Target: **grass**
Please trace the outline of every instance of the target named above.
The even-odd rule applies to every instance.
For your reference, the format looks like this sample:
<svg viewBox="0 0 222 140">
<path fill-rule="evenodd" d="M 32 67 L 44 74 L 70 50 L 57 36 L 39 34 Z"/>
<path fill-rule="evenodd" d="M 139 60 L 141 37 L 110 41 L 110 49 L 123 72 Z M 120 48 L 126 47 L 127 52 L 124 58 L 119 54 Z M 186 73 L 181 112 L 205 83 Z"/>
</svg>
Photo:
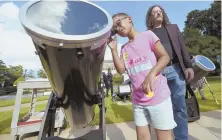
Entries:
<svg viewBox="0 0 222 140">
<path fill-rule="evenodd" d="M 128 121 L 132 121 L 133 119 L 132 109 L 132 105 L 121 105 L 121 106 L 114 102 L 112 102 L 110 97 L 105 99 L 107 109 L 106 116 L 106 122 L 107 124 L 114 123 L 118 123 Z M 14 111 L 6 111 L 0 113 L 0 134 L 5 134 L 10 133 L 10 129 L 13 112 Z M 99 123 L 99 109 L 97 105 L 95 108 L 95 118 L 92 123 L 91 125 L 98 125 Z M 20 111 L 20 118 L 24 116 L 28 113 L 29 109 L 29 107 L 25 107 L 27 108 L 22 108 Z M 40 105 L 36 105 L 36 107 L 35 111 L 40 111 L 45 109 L 46 104 L 42 104 Z"/>
<path fill-rule="evenodd" d="M 5 134 L 10 133 L 11 123 L 13 112 L 14 111 L 4 111 L 6 112 L 1 112 L 0 115 L 0 134 Z M 21 118 L 27 114 L 29 110 L 29 107 L 25 107 L 27 108 L 22 108 L 20 111 L 19 119 L 20 118 Z M 40 105 L 36 105 L 36 106 L 35 110 L 37 111 L 41 111 L 45 109 L 46 105 L 47 104 L 42 104 Z"/>
<path fill-rule="evenodd" d="M 133 120 L 132 105 L 119 105 L 115 102 L 112 102 L 110 97 L 105 99 L 106 107 L 107 107 L 106 118 L 106 122 L 107 124 L 124 122 L 131 121 Z M 201 113 L 202 112 L 214 110 L 220 110 L 221 108 L 221 80 L 217 78 L 211 78 L 213 79 L 208 79 L 209 84 L 216 97 L 219 103 L 219 105 L 217 105 L 207 87 L 207 84 L 204 89 L 205 93 L 205 95 L 208 100 L 204 101 L 200 99 L 200 95 L 197 95 Z M 10 128 L 12 116 L 13 111 L 8 111 L 4 112 L 0 112 L 0 134 L 10 133 Z M 99 110 L 98 106 L 96 106 L 95 111 L 95 118 L 91 124 L 92 125 L 98 125 L 99 123 Z M 20 111 L 20 118 L 28 113 L 29 109 L 27 106 L 26 108 L 22 108 Z M 36 105 L 36 111 L 40 111 L 45 109 L 46 104 L 42 104 L 40 105 Z"/>
<path fill-rule="evenodd" d="M 115 102 L 112 102 L 111 97 L 108 98 L 107 97 L 105 101 L 107 110 L 106 111 L 106 123 L 109 124 L 114 123 L 118 123 L 122 122 L 131 121 L 133 120 L 132 105 L 119 105 Z M 98 125 L 99 123 L 99 108 L 100 107 L 96 106 L 95 110 L 96 116 L 95 114 L 95 118 L 91 125 Z"/>
<path fill-rule="evenodd" d="M 219 104 L 217 105 L 212 95 L 209 90 L 207 85 L 205 85 L 204 89 L 205 97 L 208 99 L 206 100 L 201 100 L 201 96 L 198 94 L 197 93 L 197 97 L 199 105 L 200 111 L 203 112 L 215 110 L 221 110 L 221 80 L 222 79 L 218 78 L 212 77 L 214 78 L 207 78 L 207 80 L 212 91 L 213 91 L 214 95 L 217 100 Z"/>
<path fill-rule="evenodd" d="M 15 99 L 12 99 L 8 100 L 1 100 L 0 103 L 0 107 L 11 106 L 13 106 L 15 103 Z M 39 101 L 48 100 L 49 96 L 39 96 L 39 98 L 38 96 L 36 100 Z M 29 98 L 23 98 L 22 100 L 22 104 L 29 103 L 31 102 L 31 97 Z"/>
</svg>

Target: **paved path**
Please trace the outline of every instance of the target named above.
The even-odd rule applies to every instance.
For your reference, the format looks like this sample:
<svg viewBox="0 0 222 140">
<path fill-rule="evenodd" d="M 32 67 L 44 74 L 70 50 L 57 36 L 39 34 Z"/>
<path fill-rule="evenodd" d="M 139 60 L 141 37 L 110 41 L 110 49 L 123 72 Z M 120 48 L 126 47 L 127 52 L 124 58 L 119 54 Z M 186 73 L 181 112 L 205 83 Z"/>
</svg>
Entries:
<svg viewBox="0 0 222 140">
<path fill-rule="evenodd" d="M 0 107 L 0 112 L 9 111 L 14 109 L 14 105 L 12 106 Z M 37 100 L 36 105 L 41 104 L 45 104 L 49 101 L 47 100 L 43 100 L 45 101 L 38 101 Z M 26 104 L 22 104 L 21 107 L 22 108 L 26 107 L 30 107 L 30 103 L 24 103 Z"/>
<path fill-rule="evenodd" d="M 189 140 L 221 140 L 221 110 L 216 110 L 218 111 L 213 111 L 201 113 L 201 119 L 195 122 L 189 123 Z M 136 140 L 136 137 L 135 126 L 133 122 L 126 122 L 122 123 L 112 124 L 107 124 L 107 140 Z M 76 131 L 75 136 L 80 136 L 89 131 L 92 130 L 89 134 L 84 137 L 81 138 L 89 138 L 93 140 L 95 140 L 93 139 L 99 140 L 96 134 L 97 133 L 98 135 L 98 131 L 94 130 L 98 128 L 98 126 L 94 127 L 87 128 L 83 131 L 84 130 L 78 131 Z M 62 131 L 60 135 L 60 137 L 65 138 L 74 138 L 73 136 L 69 136 L 70 129 L 65 129 L 67 130 Z M 37 138 L 38 133 L 33 133 L 35 134 L 32 134 L 28 137 L 23 140 L 36 140 Z M 9 140 L 11 139 L 11 137 L 8 133 L 4 135 L 0 135 L 0 139 Z M 152 129 L 152 140 L 156 140 L 155 135 L 154 137 L 154 132 Z M 57 137 L 56 139 L 52 139 L 55 140 L 59 140 Z"/>
</svg>

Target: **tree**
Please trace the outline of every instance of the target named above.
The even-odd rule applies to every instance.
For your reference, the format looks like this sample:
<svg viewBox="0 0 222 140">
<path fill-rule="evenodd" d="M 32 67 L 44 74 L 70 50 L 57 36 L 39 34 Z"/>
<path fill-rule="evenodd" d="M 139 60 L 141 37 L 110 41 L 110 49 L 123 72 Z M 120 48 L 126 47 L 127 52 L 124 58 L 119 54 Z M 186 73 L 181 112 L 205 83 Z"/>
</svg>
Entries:
<svg viewBox="0 0 222 140">
<path fill-rule="evenodd" d="M 186 27 L 184 28 L 184 32 L 182 33 L 185 39 L 186 48 L 187 46 L 189 49 L 193 49 L 192 51 L 193 53 L 197 51 L 198 50 L 194 50 L 199 47 L 198 41 L 201 35 L 200 31 L 197 29 L 193 29 Z"/>
<path fill-rule="evenodd" d="M 211 22 L 209 23 L 212 23 L 208 26 L 209 28 L 209 30 L 208 35 L 215 36 L 219 38 L 220 40 L 221 36 L 221 1 L 214 1 L 211 5 L 211 6 L 208 11 L 208 15 Z"/>
<path fill-rule="evenodd" d="M 220 44 L 221 44 L 219 39 L 213 36 L 209 36 L 201 35 L 200 31 L 197 29 L 193 29 L 186 27 L 185 28 L 183 34 L 183 35 L 185 39 L 185 44 L 187 48 L 189 53 L 193 55 L 203 55 L 209 58 L 214 61 L 216 61 L 216 56 L 221 54 L 220 48 L 221 50 Z"/>
<path fill-rule="evenodd" d="M 39 71 L 37 73 L 38 77 L 43 78 L 47 78 L 47 77 L 44 70 L 43 69 L 39 69 Z"/>
<path fill-rule="evenodd" d="M 31 69 L 27 71 L 26 77 L 30 78 L 34 78 L 35 76 L 34 75 L 34 71 Z"/>
<path fill-rule="evenodd" d="M 3 61 L 1 59 L 0 62 L 0 83 L 5 82 L 6 79 L 8 79 L 6 75 L 7 71 L 8 71 L 7 67 Z"/>
<path fill-rule="evenodd" d="M 23 67 L 20 65 L 16 66 L 12 66 L 10 65 L 8 69 L 8 72 L 11 73 L 9 74 L 13 76 L 15 80 L 19 78 L 20 77 L 22 77 L 23 73 Z"/>
<path fill-rule="evenodd" d="M 221 1 L 214 1 L 210 6 L 210 8 L 203 10 L 194 10 L 189 13 L 188 12 L 187 19 L 185 22 L 185 26 L 183 34 L 185 39 L 185 43 L 190 54 L 197 55 L 203 55 L 207 57 L 214 62 L 216 66 L 216 70 L 215 71 L 216 75 L 219 75 L 220 71 L 220 67 L 217 66 L 216 56 L 219 55 L 220 57 L 221 53 L 221 5 Z"/>
<path fill-rule="evenodd" d="M 29 70 L 25 69 L 23 73 L 23 76 L 22 76 L 25 80 L 27 76 L 27 71 Z"/>
<path fill-rule="evenodd" d="M 26 80 L 22 77 L 19 78 L 12 84 L 17 86 L 18 82 L 23 81 L 24 81 Z"/>
<path fill-rule="evenodd" d="M 220 39 L 221 37 L 221 1 L 214 1 L 211 5 L 209 9 L 203 10 L 194 10 L 189 13 L 188 12 L 187 19 L 185 22 L 185 26 L 189 28 L 195 29 L 199 29 L 202 34 L 205 35 L 214 36 Z"/>
<path fill-rule="evenodd" d="M 16 80 L 20 77 L 21 77 L 23 70 L 22 66 L 18 65 L 19 66 L 9 66 L 9 69 L 1 59 L 0 61 L 0 83 L 4 83 L 4 87 L 13 86 L 14 81 Z"/>
</svg>

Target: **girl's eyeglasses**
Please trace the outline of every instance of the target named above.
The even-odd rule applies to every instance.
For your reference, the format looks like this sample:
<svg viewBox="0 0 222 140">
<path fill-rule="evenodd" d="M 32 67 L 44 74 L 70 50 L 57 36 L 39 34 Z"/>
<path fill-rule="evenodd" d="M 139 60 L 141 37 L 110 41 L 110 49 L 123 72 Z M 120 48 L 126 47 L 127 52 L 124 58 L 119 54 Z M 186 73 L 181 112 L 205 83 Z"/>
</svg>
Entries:
<svg viewBox="0 0 222 140">
<path fill-rule="evenodd" d="M 129 17 L 124 17 L 122 18 L 117 21 L 115 26 L 112 27 L 116 30 L 117 30 L 117 28 L 122 26 L 122 21 L 127 18 Z"/>
</svg>

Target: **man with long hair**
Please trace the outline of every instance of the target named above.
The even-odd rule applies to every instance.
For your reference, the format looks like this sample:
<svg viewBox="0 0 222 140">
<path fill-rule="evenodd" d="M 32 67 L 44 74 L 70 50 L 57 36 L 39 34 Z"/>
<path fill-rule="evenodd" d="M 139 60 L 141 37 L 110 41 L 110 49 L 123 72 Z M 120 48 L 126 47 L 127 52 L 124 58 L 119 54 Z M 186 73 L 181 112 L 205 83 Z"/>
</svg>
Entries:
<svg viewBox="0 0 222 140">
<path fill-rule="evenodd" d="M 153 31 L 159 38 L 161 42 L 165 48 L 167 52 L 170 57 L 170 62 L 164 70 L 163 74 L 167 78 L 169 87 L 170 87 L 172 104 L 173 104 L 174 118 L 178 126 L 174 128 L 174 132 L 175 140 L 188 140 L 188 121 L 186 105 L 185 99 L 186 87 L 186 82 L 190 82 L 194 77 L 194 73 L 190 59 L 190 58 L 186 49 L 183 37 L 177 25 L 175 24 L 171 24 L 167 15 L 162 7 L 158 5 L 154 5 L 148 9 L 146 17 L 146 25 L 147 29 Z"/>
</svg>

